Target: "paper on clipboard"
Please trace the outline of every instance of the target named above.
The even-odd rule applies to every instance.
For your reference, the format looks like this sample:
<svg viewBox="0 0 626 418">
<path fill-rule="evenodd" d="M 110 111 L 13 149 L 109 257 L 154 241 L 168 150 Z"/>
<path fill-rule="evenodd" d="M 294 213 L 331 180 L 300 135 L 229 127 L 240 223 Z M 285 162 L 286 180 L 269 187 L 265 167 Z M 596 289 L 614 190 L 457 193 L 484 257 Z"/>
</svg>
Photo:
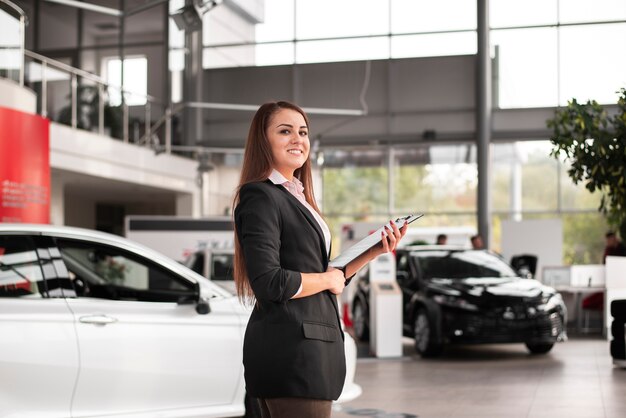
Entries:
<svg viewBox="0 0 626 418">
<path fill-rule="evenodd" d="M 344 270 L 346 266 L 364 253 L 368 251 L 372 248 L 381 243 L 381 235 L 386 225 L 384 225 L 375 231 L 343 252 L 338 256 L 329 262 L 329 266 L 339 269 Z M 396 219 L 394 222 L 399 229 L 404 225 L 405 221 L 409 224 L 425 215 L 419 214 L 417 215 L 410 215 Z"/>
</svg>

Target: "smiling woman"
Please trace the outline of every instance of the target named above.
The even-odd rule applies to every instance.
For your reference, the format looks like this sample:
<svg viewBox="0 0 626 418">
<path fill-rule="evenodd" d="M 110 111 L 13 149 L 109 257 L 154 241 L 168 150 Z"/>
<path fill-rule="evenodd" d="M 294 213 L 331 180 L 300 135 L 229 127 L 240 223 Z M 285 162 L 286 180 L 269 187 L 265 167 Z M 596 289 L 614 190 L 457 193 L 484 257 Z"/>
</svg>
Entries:
<svg viewBox="0 0 626 418">
<path fill-rule="evenodd" d="M 241 300 L 254 306 L 245 334 L 243 358 L 246 386 L 249 395 L 258 399 L 264 417 L 279 418 L 287 417 L 318 418 L 330 417 L 332 400 L 336 400 L 342 391 L 346 373 L 344 342 L 336 296 L 344 290 L 345 279 L 378 255 L 393 250 L 406 231 L 406 224 L 402 231 L 394 224 L 378 248 L 349 264 L 344 271 L 329 267 L 330 232 L 318 209 L 313 195 L 309 154 L 309 121 L 301 108 L 288 102 L 274 102 L 262 105 L 253 118 L 246 145 L 240 183 L 235 200 L 235 252 L 234 275 L 238 294 Z"/>
</svg>

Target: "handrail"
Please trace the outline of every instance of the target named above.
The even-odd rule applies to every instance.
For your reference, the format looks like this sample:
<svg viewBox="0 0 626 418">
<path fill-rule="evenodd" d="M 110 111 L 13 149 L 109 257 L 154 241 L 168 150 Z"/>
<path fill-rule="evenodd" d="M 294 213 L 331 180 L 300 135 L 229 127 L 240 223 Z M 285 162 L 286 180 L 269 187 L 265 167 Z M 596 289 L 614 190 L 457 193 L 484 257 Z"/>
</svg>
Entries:
<svg viewBox="0 0 626 418">
<path fill-rule="evenodd" d="M 23 79 L 25 66 L 24 61 L 27 57 L 30 63 L 35 63 L 41 66 L 41 93 L 39 98 L 41 105 L 40 115 L 48 118 L 48 82 L 47 71 L 49 67 L 62 72 L 69 76 L 70 82 L 70 126 L 74 129 L 79 128 L 79 78 L 95 83 L 98 97 L 97 102 L 97 131 L 100 135 L 104 135 L 105 126 L 105 91 L 110 88 L 120 92 L 123 98 L 126 94 L 147 99 L 143 106 L 145 110 L 144 130 L 147 134 L 153 132 L 151 119 L 155 108 L 163 108 L 165 113 L 169 113 L 169 106 L 151 95 L 132 91 L 107 82 L 99 76 L 84 70 L 76 68 L 64 63 L 23 48 L 22 44 L 22 66 L 20 70 L 20 85 L 24 86 Z M 130 115 L 129 105 L 123 99 L 121 108 L 122 112 L 122 141 L 128 143 L 130 139 L 130 133 L 128 127 Z M 9 0 L 0 0 L 3 3 Z"/>
<path fill-rule="evenodd" d="M 41 65 L 41 81 L 42 85 L 40 98 L 41 102 L 41 115 L 48 118 L 48 92 L 46 71 L 48 67 L 54 68 L 69 75 L 70 81 L 70 95 L 71 99 L 70 110 L 71 114 L 70 124 L 73 129 L 79 128 L 78 111 L 79 113 L 78 94 L 79 78 L 96 83 L 99 98 L 97 103 L 98 125 L 98 133 L 104 135 L 105 102 L 104 97 L 105 89 L 112 89 L 119 92 L 122 97 L 122 141 L 129 143 L 129 106 L 124 100 L 125 95 L 130 95 L 146 99 L 144 128 L 146 133 L 153 132 L 151 118 L 154 107 L 159 106 L 169 113 L 169 106 L 151 95 L 132 91 L 107 82 L 99 76 L 84 70 L 73 67 L 64 63 L 25 49 L 25 26 L 28 21 L 26 14 L 22 9 L 10 0 L 0 0 L 0 9 L 7 10 L 12 17 L 19 14 L 19 28 L 20 44 L 13 49 L 19 49 L 20 54 L 19 77 L 19 85 L 23 88 L 25 79 L 26 58 Z M 166 0 L 157 0 L 158 4 Z"/>
<path fill-rule="evenodd" d="M 101 77 L 87 71 L 76 68 L 61 62 L 28 50 L 24 50 L 24 54 L 29 57 L 40 61 L 74 75 L 96 82 L 96 83 L 111 87 L 121 92 L 138 96 L 144 97 L 152 103 L 159 104 L 164 104 L 156 99 L 155 97 L 147 94 L 133 92 L 132 90 L 122 89 L 120 86 L 109 83 L 103 79 Z M 6 0 L 0 0 L 1 2 Z"/>
</svg>

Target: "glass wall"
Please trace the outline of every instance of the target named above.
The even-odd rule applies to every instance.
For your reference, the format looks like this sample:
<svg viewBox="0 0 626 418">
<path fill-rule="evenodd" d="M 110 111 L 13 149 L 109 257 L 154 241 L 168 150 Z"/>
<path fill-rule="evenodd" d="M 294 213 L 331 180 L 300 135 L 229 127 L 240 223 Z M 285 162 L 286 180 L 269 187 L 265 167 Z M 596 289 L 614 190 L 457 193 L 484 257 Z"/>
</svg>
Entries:
<svg viewBox="0 0 626 418">
<path fill-rule="evenodd" d="M 206 68 L 328 62 L 475 54 L 477 50 L 476 23 L 477 8 L 475 0 L 440 0 L 435 2 L 418 0 L 265 0 L 265 17 L 262 23 L 253 24 L 238 17 L 221 6 L 205 15 L 204 43 L 205 47 L 204 64 Z M 566 104 L 574 96 L 580 101 L 594 99 L 602 103 L 615 103 L 617 90 L 626 84 L 626 57 L 617 46 L 626 43 L 626 2 L 622 0 L 604 0 L 591 2 L 578 0 L 490 0 L 490 34 L 497 96 L 493 104 L 502 108 L 548 107 Z"/>
<path fill-rule="evenodd" d="M 467 227 L 476 230 L 476 203 L 477 181 L 476 150 L 473 144 L 434 145 L 422 144 L 418 146 L 368 149 L 324 149 L 321 169 L 323 185 L 322 208 L 335 237 L 339 237 L 343 223 L 362 221 L 384 222 L 392 217 L 408 213 L 426 213 L 419 226 L 426 227 Z M 492 194 L 493 210 L 492 219 L 492 249 L 499 250 L 501 243 L 501 224 L 503 220 L 560 218 L 564 224 L 564 263 L 596 263 L 601 261 L 607 223 L 597 210 L 600 195 L 588 193 L 583 184 L 574 185 L 567 175 L 568 164 L 549 157 L 551 146 L 549 141 L 519 141 L 494 144 L 492 148 Z"/>
<path fill-rule="evenodd" d="M 20 73 L 23 69 L 23 61 L 22 52 L 23 44 L 22 33 L 23 29 L 20 22 L 19 16 L 16 11 L 4 5 L 1 6 L 6 8 L 10 13 L 4 10 L 0 9 L 0 77 L 7 78 L 17 82 L 20 82 Z"/>
</svg>

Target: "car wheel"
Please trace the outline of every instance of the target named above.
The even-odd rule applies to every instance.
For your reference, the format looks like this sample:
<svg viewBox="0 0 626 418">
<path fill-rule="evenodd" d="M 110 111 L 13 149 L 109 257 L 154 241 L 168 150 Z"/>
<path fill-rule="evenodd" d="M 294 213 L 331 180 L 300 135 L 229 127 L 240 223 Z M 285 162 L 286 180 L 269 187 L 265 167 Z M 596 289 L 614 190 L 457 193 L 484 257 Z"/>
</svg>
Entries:
<svg viewBox="0 0 626 418">
<path fill-rule="evenodd" d="M 363 302 L 355 298 L 353 309 L 353 328 L 356 338 L 361 341 L 369 341 L 369 328 L 367 324 L 366 317 L 367 314 Z"/>
<path fill-rule="evenodd" d="M 543 354 L 547 353 L 553 348 L 554 344 L 552 343 L 536 344 L 526 343 L 526 346 L 531 353 L 534 354 Z"/>
<path fill-rule="evenodd" d="M 251 397 L 246 393 L 244 401 L 245 407 L 245 413 L 244 418 L 262 418 L 261 410 L 260 406 L 256 398 Z"/>
<path fill-rule="evenodd" d="M 419 309 L 415 317 L 414 324 L 414 329 L 415 349 L 418 354 L 423 357 L 435 357 L 442 353 L 443 345 L 434 343 L 432 338 L 433 332 L 432 324 L 427 315 L 425 309 Z"/>
</svg>

